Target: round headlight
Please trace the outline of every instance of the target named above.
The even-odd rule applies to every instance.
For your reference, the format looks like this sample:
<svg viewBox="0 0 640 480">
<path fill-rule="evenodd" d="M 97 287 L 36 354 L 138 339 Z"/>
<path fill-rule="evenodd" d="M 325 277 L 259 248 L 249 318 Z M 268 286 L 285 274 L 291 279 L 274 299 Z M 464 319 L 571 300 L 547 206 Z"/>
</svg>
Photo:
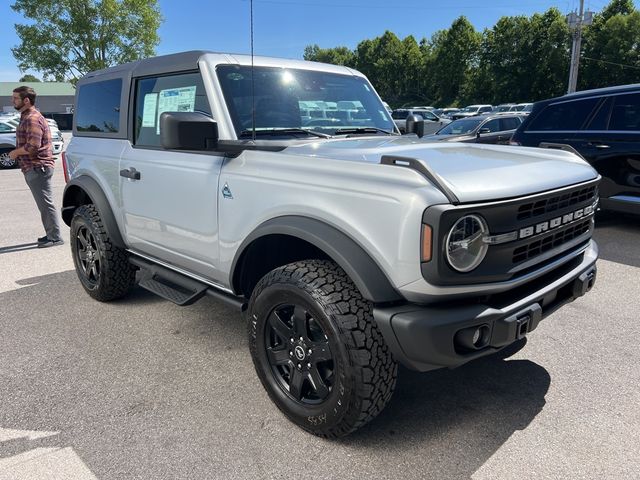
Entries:
<svg viewBox="0 0 640 480">
<path fill-rule="evenodd" d="M 487 252 L 488 246 L 484 241 L 484 237 L 488 232 L 488 228 L 486 223 L 482 217 L 475 215 L 467 215 L 458 220 L 451 229 L 448 235 L 446 243 L 446 256 L 449 263 L 453 268 L 460 272 L 468 272 L 476 268 L 483 260 Z"/>
</svg>

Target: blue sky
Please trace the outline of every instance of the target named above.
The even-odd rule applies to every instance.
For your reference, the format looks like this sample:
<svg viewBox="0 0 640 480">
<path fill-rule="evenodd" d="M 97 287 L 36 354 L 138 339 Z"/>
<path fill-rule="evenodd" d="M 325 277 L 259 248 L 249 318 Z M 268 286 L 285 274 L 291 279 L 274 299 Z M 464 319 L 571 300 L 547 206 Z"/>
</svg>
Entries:
<svg viewBox="0 0 640 480">
<path fill-rule="evenodd" d="M 353 49 L 362 40 L 382 35 L 386 29 L 403 38 L 412 34 L 419 40 L 451 25 L 452 20 L 464 14 L 478 30 L 490 27 L 503 15 L 530 15 L 555 6 L 565 14 L 579 7 L 579 0 L 546 1 L 542 0 L 460 0 L 453 2 L 442 0 L 404 1 L 390 0 L 254 0 L 254 54 L 294 58 L 302 58 L 305 45 L 316 44 L 322 47 L 346 46 Z M 250 0 L 159 0 L 164 20 L 159 32 L 161 40 L 157 50 L 159 55 L 193 49 L 204 49 L 223 52 L 250 53 Z M 3 33 L 0 51 L 0 81 L 17 81 L 21 75 L 9 48 L 19 44 L 13 24 L 27 22 L 10 9 L 13 0 L 0 0 L 0 29 Z M 585 0 L 585 7 L 597 12 L 608 4 L 609 0 Z"/>
</svg>

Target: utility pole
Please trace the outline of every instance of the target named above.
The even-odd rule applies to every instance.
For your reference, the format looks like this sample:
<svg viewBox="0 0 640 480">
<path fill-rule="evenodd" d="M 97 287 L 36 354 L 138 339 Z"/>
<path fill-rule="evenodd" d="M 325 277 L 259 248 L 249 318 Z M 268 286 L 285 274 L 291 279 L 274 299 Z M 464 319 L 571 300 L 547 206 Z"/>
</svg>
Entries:
<svg viewBox="0 0 640 480">
<path fill-rule="evenodd" d="M 573 42 L 570 69 L 568 89 L 567 93 L 572 93 L 576 91 L 581 47 L 582 29 L 583 25 L 591 25 L 593 17 L 593 12 L 590 11 L 584 12 L 584 0 L 580 0 L 580 4 L 579 13 L 574 12 L 570 13 L 567 17 L 570 29 L 572 30 Z"/>
</svg>

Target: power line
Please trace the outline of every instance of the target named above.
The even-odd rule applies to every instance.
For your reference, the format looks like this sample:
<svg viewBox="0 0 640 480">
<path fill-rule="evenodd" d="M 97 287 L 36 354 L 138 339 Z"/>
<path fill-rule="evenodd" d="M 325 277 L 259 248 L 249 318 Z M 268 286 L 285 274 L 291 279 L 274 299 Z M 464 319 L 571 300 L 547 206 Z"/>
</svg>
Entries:
<svg viewBox="0 0 640 480">
<path fill-rule="evenodd" d="M 311 7 L 315 6 L 325 8 L 356 8 L 379 9 L 408 10 L 449 10 L 472 9 L 486 9 L 487 5 L 455 5 L 449 6 L 445 5 L 429 6 L 411 6 L 403 5 L 401 8 L 396 5 L 371 5 L 370 3 L 362 4 L 328 3 L 314 2 L 304 3 L 296 1 L 272 0 L 256 0 L 256 4 L 268 4 L 285 5 L 293 7 Z M 504 8 L 513 7 L 513 1 L 508 3 L 496 5 L 492 4 L 491 7 Z M 530 3 L 529 5 L 549 5 L 549 2 L 544 2 L 543 1 Z"/>
<path fill-rule="evenodd" d="M 599 62 L 613 65 L 618 66 L 625 68 L 628 68 L 640 70 L 640 67 L 631 65 L 617 63 L 589 57 L 584 56 L 581 58 L 588 60 L 596 61 Z"/>
</svg>

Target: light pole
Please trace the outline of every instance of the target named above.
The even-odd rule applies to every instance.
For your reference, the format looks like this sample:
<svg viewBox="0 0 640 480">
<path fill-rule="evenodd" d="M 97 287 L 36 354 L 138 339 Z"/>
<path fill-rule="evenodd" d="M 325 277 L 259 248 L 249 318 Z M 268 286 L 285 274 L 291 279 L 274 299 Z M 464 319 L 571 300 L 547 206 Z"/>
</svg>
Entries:
<svg viewBox="0 0 640 480">
<path fill-rule="evenodd" d="M 584 12 L 584 0 L 580 0 L 580 4 L 579 13 L 573 12 L 567 16 L 569 27 L 572 31 L 573 41 L 570 69 L 568 89 L 567 93 L 572 93 L 576 91 L 579 64 L 581 49 L 582 25 L 591 25 L 593 17 L 593 12 L 590 11 Z"/>
</svg>

